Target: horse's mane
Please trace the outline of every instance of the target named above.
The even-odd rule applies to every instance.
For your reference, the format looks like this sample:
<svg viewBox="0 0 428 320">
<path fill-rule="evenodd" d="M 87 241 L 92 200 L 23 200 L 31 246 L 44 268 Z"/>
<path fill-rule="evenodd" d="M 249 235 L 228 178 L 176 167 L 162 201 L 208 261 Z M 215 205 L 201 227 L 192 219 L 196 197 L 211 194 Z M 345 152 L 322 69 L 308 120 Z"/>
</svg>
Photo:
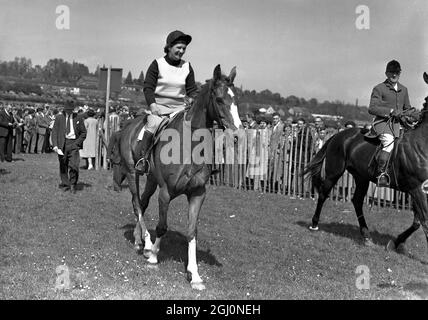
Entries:
<svg viewBox="0 0 428 320">
<path fill-rule="evenodd" d="M 202 105 L 207 105 L 210 103 L 212 90 L 212 86 L 213 80 L 211 79 L 212 80 L 207 80 L 206 83 L 201 86 L 201 89 L 198 95 L 197 96 L 195 103 L 199 100 Z"/>
<path fill-rule="evenodd" d="M 213 79 L 205 81 L 207 82 L 202 85 L 200 90 L 196 97 L 194 102 L 192 106 L 188 112 L 187 119 L 192 121 L 192 127 L 200 127 L 201 123 L 196 124 L 197 116 L 202 114 L 206 112 L 206 107 L 208 111 L 214 101 L 212 101 L 213 85 Z"/>
</svg>

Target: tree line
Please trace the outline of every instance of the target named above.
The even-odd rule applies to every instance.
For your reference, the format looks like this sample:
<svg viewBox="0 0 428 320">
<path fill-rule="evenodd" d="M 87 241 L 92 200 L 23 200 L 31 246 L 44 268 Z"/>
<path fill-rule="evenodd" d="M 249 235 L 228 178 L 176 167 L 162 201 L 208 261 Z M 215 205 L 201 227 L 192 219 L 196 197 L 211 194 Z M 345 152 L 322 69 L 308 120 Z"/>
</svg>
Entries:
<svg viewBox="0 0 428 320">
<path fill-rule="evenodd" d="M 10 77 L 48 82 L 63 83 L 74 85 L 82 76 L 93 76 L 98 77 L 100 68 L 98 65 L 92 74 L 85 64 L 74 61 L 70 63 L 60 58 L 55 58 L 48 60 L 45 66 L 37 65 L 33 65 L 31 59 L 23 57 L 15 57 L 15 59 L 11 61 L 0 61 L 0 75 Z M 124 82 L 126 84 L 142 85 L 144 81 L 144 74 L 142 70 L 138 79 L 133 79 L 130 70 Z"/>
<path fill-rule="evenodd" d="M 345 103 L 341 101 L 327 101 L 319 102 L 315 97 L 308 100 L 292 95 L 283 98 L 279 93 L 274 93 L 267 89 L 258 92 L 254 90 L 244 90 L 241 88 L 237 88 L 240 103 L 247 103 L 252 105 L 253 110 L 249 111 L 257 111 L 259 105 L 270 105 L 276 110 L 282 110 L 287 114 L 290 109 L 301 108 L 309 114 L 317 114 L 336 115 L 341 116 L 346 119 L 370 121 L 372 117 L 368 113 L 368 108 L 365 106 L 358 106 L 354 104 Z"/>
<path fill-rule="evenodd" d="M 237 88 L 239 101 L 242 103 L 248 103 L 252 105 L 254 110 L 251 111 L 256 111 L 258 105 L 270 105 L 276 110 L 283 110 L 286 115 L 291 108 L 301 108 L 310 113 L 336 115 L 342 116 L 347 119 L 351 119 L 368 121 L 372 118 L 368 115 L 367 107 L 350 104 L 346 104 L 340 101 L 325 101 L 320 103 L 315 97 L 308 100 L 292 95 L 284 97 L 267 89 L 258 92 L 254 90 L 245 90 L 242 88 Z M 74 61 L 70 63 L 60 58 L 49 59 L 45 66 L 33 65 L 31 59 L 23 57 L 16 57 L 11 61 L 0 61 L 0 76 L 6 76 L 52 83 L 75 85 L 80 78 L 84 76 L 93 76 L 98 77 L 100 68 L 98 65 L 92 74 L 88 67 L 82 63 Z M 144 74 L 142 70 L 138 78 L 134 79 L 130 70 L 123 82 L 127 85 L 137 85 L 142 86 L 144 82 Z M 15 88 L 15 90 L 26 92 L 34 92 L 39 94 L 39 89 L 22 85 L 22 88 Z M 9 88 L 5 83 L 1 88 L 4 91 Z"/>
</svg>

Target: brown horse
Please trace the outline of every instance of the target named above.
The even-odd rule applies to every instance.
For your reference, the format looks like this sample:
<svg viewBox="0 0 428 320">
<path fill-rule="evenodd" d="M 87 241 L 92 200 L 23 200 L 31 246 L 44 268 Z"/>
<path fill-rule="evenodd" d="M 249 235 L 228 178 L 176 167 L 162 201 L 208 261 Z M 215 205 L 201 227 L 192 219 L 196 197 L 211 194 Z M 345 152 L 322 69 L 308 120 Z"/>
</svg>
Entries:
<svg viewBox="0 0 428 320">
<path fill-rule="evenodd" d="M 137 221 L 134 232 L 135 248 L 138 251 L 142 249 L 145 256 L 150 264 L 156 264 L 162 236 L 167 232 L 167 214 L 170 201 L 182 194 L 186 195 L 189 203 L 187 235 L 188 245 L 188 255 L 187 274 L 193 288 L 201 290 L 205 288 L 199 275 L 196 260 L 196 237 L 198 216 L 206 194 L 206 184 L 212 172 L 212 158 L 208 148 L 212 148 L 211 130 L 214 121 L 224 128 L 236 130 L 240 123 L 233 94 L 234 87 L 233 82 L 236 75 L 235 66 L 228 76 L 222 75 L 220 65 L 217 65 L 213 74 L 213 78 L 203 85 L 192 106 L 187 111 L 183 111 L 174 117 L 163 132 L 158 143 L 153 147 L 150 162 L 150 169 L 144 191 L 139 199 L 139 176 L 135 174 L 134 165 L 138 159 L 135 153 L 138 134 L 145 123 L 144 119 L 136 119 L 123 130 L 120 141 L 120 150 L 123 168 L 127 173 L 127 178 L 132 196 L 132 202 Z M 159 220 L 156 230 L 156 240 L 154 244 L 151 242 L 150 235 L 144 222 L 144 213 L 148 206 L 150 198 L 159 186 L 160 190 L 158 198 L 159 206 Z M 205 150 L 201 151 L 201 142 L 205 146 Z M 143 249 L 143 235 L 145 244 Z"/>
<path fill-rule="evenodd" d="M 370 181 L 377 183 L 376 177 L 368 170 L 369 164 L 377 146 L 366 139 L 363 133 L 357 128 L 351 128 L 338 133 L 329 139 L 308 165 L 304 172 L 310 176 L 319 195 L 315 213 L 312 219 L 312 224 L 309 228 L 314 231 L 318 230 L 318 223 L 323 205 L 331 190 L 345 170 L 349 171 L 355 179 L 356 187 L 352 200 L 356 213 L 361 233 L 367 245 L 373 245 L 363 213 L 363 203 Z M 428 97 L 426 97 L 421 114 L 420 124 L 414 129 L 404 132 L 403 138 L 396 147 L 396 155 L 392 158 L 389 173 L 391 180 L 390 187 L 396 190 L 406 192 L 411 195 L 414 220 L 411 226 L 399 235 L 395 241 L 390 241 L 387 246 L 387 250 L 394 250 L 400 246 L 400 250 L 404 250 L 404 241 L 422 225 L 428 243 L 428 206 L 427 197 L 424 191 L 424 183 L 428 178 L 428 118 L 426 114 L 428 110 Z M 428 76 L 424 73 L 424 80 L 428 85 Z"/>
</svg>

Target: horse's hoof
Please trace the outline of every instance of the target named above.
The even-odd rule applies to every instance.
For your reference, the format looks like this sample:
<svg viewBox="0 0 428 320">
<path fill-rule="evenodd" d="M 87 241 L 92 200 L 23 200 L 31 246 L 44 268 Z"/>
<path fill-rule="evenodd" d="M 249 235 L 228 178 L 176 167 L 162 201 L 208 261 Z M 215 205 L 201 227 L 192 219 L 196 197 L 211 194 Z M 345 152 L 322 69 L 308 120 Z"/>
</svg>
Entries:
<svg viewBox="0 0 428 320">
<path fill-rule="evenodd" d="M 197 282 L 195 283 L 191 283 L 191 285 L 192 289 L 201 291 L 206 289 L 205 285 L 201 282 Z"/>
<path fill-rule="evenodd" d="M 149 249 L 144 249 L 143 252 L 143 256 L 148 259 L 149 258 L 150 258 L 152 251 Z"/>
<path fill-rule="evenodd" d="M 403 255 L 408 256 L 409 254 L 404 244 L 405 243 L 402 243 L 396 247 L 396 252 Z"/>
<path fill-rule="evenodd" d="M 372 240 L 371 238 L 364 238 L 364 245 L 368 247 L 374 247 L 375 245 Z"/>
<path fill-rule="evenodd" d="M 388 244 L 386 246 L 386 250 L 389 252 L 395 252 L 397 248 L 396 247 L 395 242 L 393 240 L 389 240 Z"/>
<path fill-rule="evenodd" d="M 156 256 L 152 255 L 151 254 L 147 260 L 148 263 L 151 264 L 156 265 L 158 262 L 158 260 Z"/>
<path fill-rule="evenodd" d="M 312 225 L 308 227 L 310 229 L 308 230 L 314 231 L 318 231 L 319 229 L 319 227 L 317 226 L 313 227 Z"/>
</svg>

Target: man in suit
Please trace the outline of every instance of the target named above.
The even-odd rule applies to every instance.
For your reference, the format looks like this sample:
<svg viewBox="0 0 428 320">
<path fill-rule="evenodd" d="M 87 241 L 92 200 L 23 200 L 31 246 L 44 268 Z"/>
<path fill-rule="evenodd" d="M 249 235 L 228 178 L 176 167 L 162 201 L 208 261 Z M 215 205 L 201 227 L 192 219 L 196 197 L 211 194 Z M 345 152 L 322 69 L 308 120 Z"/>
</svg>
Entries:
<svg viewBox="0 0 428 320">
<path fill-rule="evenodd" d="M 74 101 L 67 101 L 63 112 L 58 114 L 55 120 L 51 133 L 53 149 L 58 155 L 61 183 L 59 187 L 66 191 L 71 190 L 72 193 L 76 193 L 76 186 L 78 182 L 80 155 L 78 150 L 83 148 L 83 142 L 86 137 L 86 130 L 83 119 L 77 116 L 77 113 L 74 113 Z"/>
<path fill-rule="evenodd" d="M 110 162 L 112 166 L 113 172 L 113 187 L 115 191 L 120 192 L 121 190 L 121 185 L 126 177 L 126 172 L 123 172 L 121 164 L 121 158 L 119 148 L 120 150 L 120 139 L 122 131 L 117 131 L 112 134 L 110 138 L 109 144 L 107 150 L 107 158 Z"/>
<path fill-rule="evenodd" d="M 12 113 L 12 106 L 8 103 L 3 110 L 0 110 L 0 161 L 2 162 L 5 160 L 11 163 L 12 159 L 12 149 L 13 129 L 16 124 L 15 123 Z"/>
<path fill-rule="evenodd" d="M 43 148 L 45 143 L 46 133 L 50 123 L 50 119 L 46 116 L 44 112 L 46 110 L 42 107 L 38 107 L 40 108 L 37 108 L 36 120 L 37 128 L 37 153 L 44 153 L 45 151 Z"/>
<path fill-rule="evenodd" d="M 281 121 L 280 116 L 278 113 L 274 113 L 272 118 L 273 120 L 272 133 L 270 139 L 270 157 L 273 158 L 280 148 L 280 141 L 284 128 L 284 123 Z"/>
<path fill-rule="evenodd" d="M 27 113 L 24 118 L 24 139 L 26 142 L 26 153 L 28 154 L 32 152 L 37 152 L 36 147 L 37 149 L 36 137 L 37 139 L 36 124 L 35 113 L 34 109 L 32 109 L 28 108 Z"/>
<path fill-rule="evenodd" d="M 277 182 L 280 177 L 281 170 L 274 170 L 275 168 L 279 168 L 280 164 L 280 155 L 283 130 L 284 130 L 284 123 L 282 122 L 278 113 L 274 113 L 272 118 L 273 122 L 272 131 L 270 138 L 269 149 L 269 163 L 271 179 L 271 184 L 274 185 L 277 191 Z M 276 177 L 275 175 L 276 172 Z"/>
</svg>

